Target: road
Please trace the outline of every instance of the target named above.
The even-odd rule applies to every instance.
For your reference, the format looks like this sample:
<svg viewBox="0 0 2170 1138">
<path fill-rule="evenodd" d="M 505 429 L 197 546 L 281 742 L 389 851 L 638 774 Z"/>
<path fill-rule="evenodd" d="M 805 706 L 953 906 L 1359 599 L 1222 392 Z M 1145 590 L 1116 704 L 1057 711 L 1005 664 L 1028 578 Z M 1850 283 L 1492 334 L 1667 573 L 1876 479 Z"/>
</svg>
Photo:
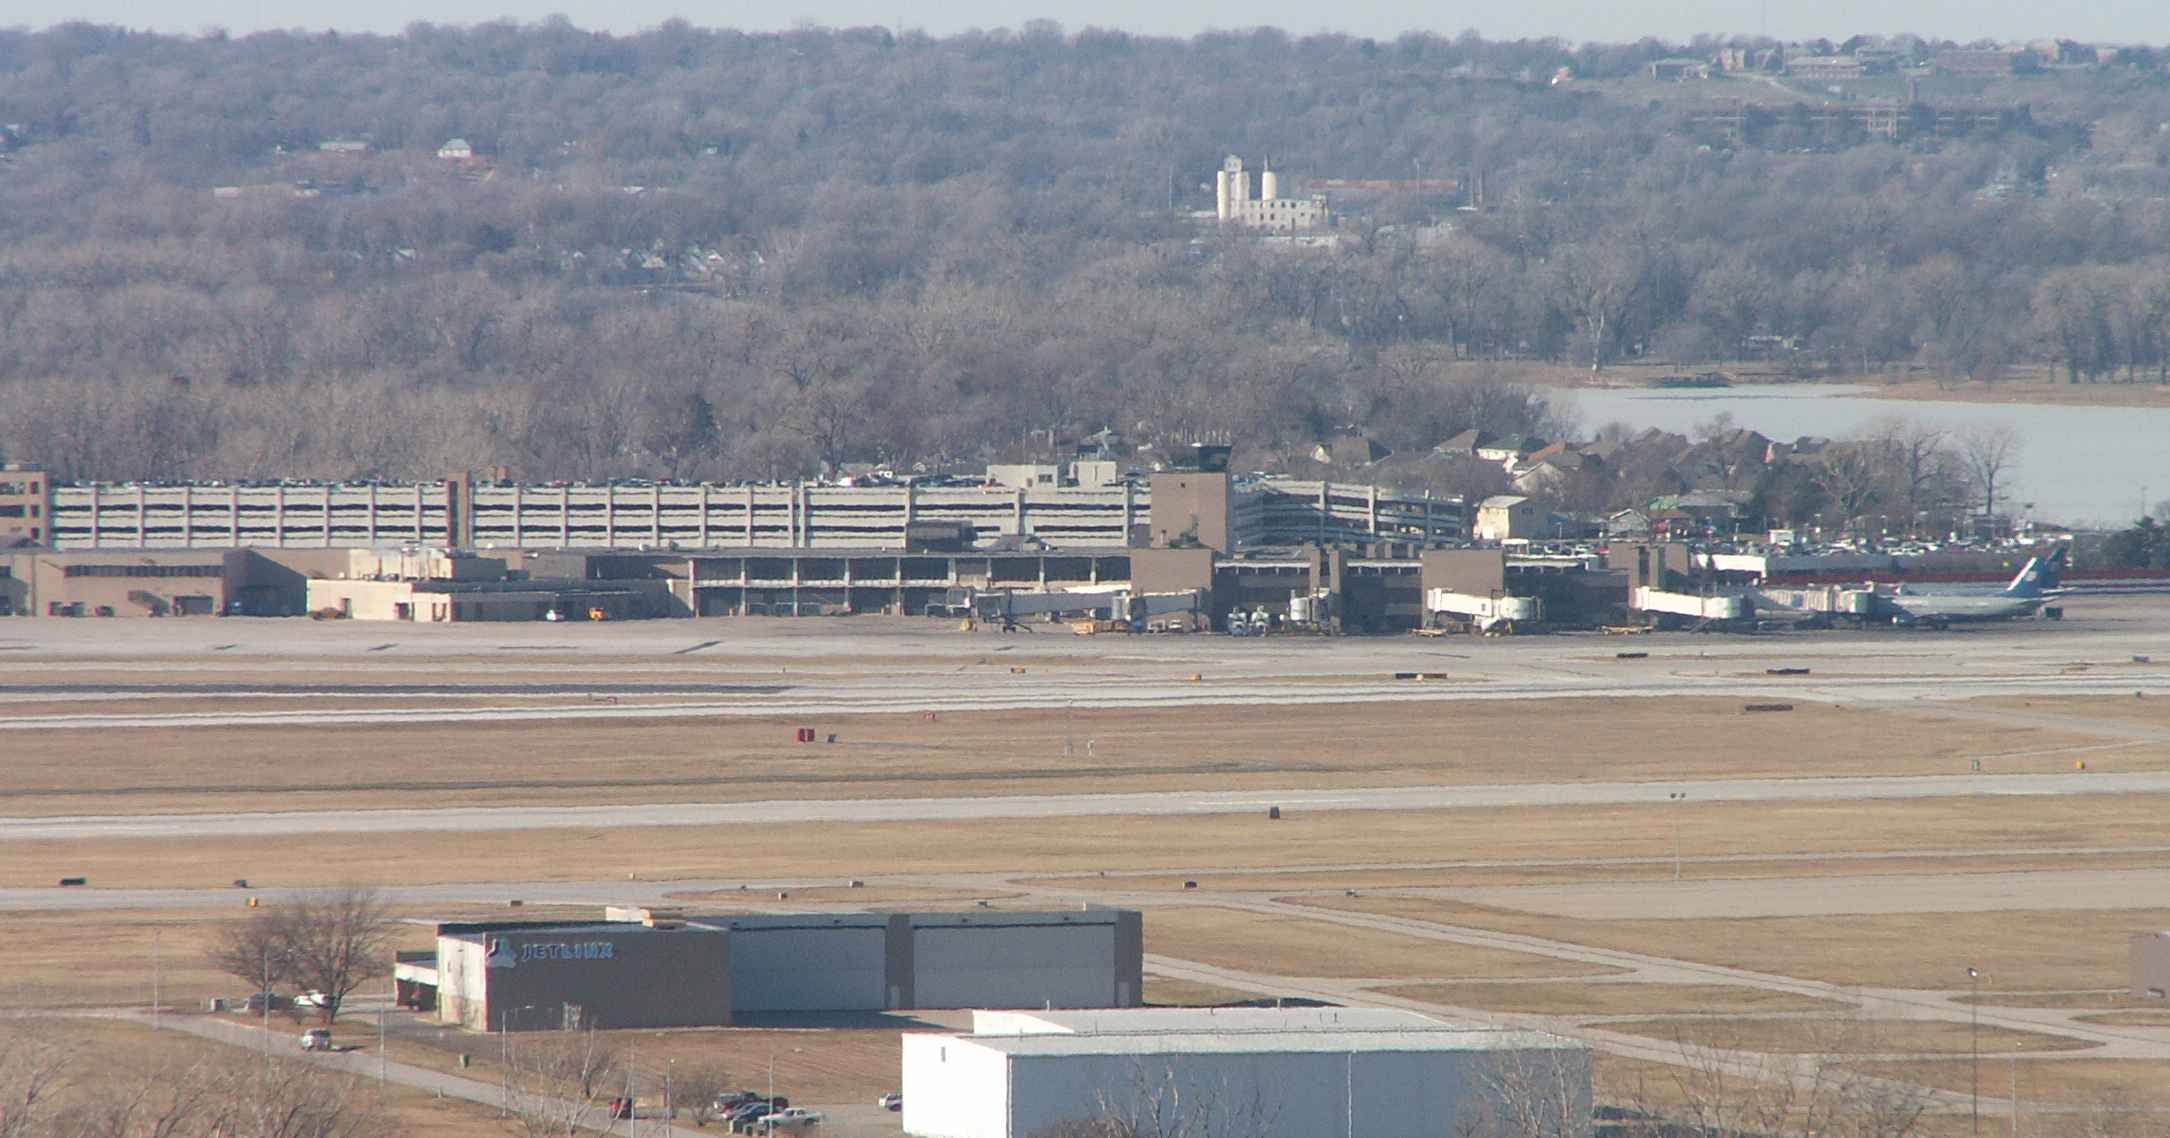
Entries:
<svg viewBox="0 0 2170 1138">
<path fill-rule="evenodd" d="M 675 826 L 962 821 L 1060 817 L 1224 815 L 1286 811 L 1356 811 L 1598 806 L 1661 803 L 1678 793 L 1695 802 L 1853 801 L 1995 796 L 2054 796 L 2170 793 L 2170 770 L 2141 772 L 1697 780 L 1659 783 L 1617 782 L 1192 792 L 844 800 L 792 800 L 590 806 L 460 807 L 332 811 L 25 817 L 0 819 L 0 841 L 234 837 L 277 835 L 496 831 L 562 828 L 594 829 Z"/>
</svg>

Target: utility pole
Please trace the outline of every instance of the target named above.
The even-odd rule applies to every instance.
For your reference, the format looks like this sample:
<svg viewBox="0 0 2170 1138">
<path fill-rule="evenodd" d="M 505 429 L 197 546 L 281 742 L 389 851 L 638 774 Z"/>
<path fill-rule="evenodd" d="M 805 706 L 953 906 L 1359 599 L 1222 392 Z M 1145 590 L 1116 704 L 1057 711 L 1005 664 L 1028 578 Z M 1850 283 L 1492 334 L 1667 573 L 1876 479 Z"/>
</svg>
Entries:
<svg viewBox="0 0 2170 1138">
<path fill-rule="evenodd" d="M 154 1032 L 160 1029 L 161 979 L 161 962 L 160 951 L 161 931 L 154 928 L 152 954 L 153 969 L 152 974 L 153 984 L 151 1018 L 151 1024 Z"/>
<path fill-rule="evenodd" d="M 262 957 L 263 982 L 257 997 L 262 1005 L 262 1023 L 263 1049 L 267 1071 L 270 1063 L 271 1051 L 269 1023 L 269 1016 L 271 1000 L 270 992 L 269 948 L 267 944 L 263 950 Z"/>
<path fill-rule="evenodd" d="M 1966 971 L 1970 982 L 1970 1020 L 1971 1086 L 1970 1103 L 1971 1133 L 1979 1136 L 1979 999 L 1979 973 L 1975 967 L 1969 966 Z"/>
</svg>

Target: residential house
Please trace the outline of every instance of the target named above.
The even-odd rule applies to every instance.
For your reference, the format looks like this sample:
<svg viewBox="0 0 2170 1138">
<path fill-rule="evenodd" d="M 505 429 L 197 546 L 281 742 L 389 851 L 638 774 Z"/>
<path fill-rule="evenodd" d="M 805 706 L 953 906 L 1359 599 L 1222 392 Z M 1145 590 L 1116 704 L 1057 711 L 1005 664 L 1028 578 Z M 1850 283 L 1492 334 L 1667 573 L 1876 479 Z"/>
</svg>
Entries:
<svg viewBox="0 0 2170 1138">
<path fill-rule="evenodd" d="M 1695 528 L 1720 533 L 1734 533 L 1745 514 L 1750 495 L 1743 491 L 1715 490 L 1697 490 L 1682 494 L 1661 496 L 1650 503 L 1652 511 L 1668 511 L 1683 515 L 1691 521 Z"/>
<path fill-rule="evenodd" d="M 1613 512 L 1606 517 L 1605 533 L 1608 538 L 1648 539 L 1652 532 L 1652 522 L 1649 512 L 1641 509 L 1630 508 Z"/>
<path fill-rule="evenodd" d="M 331 155 L 349 156 L 366 155 L 371 148 L 369 141 L 357 139 L 327 139 L 319 142 L 317 148 L 320 153 Z"/>
<path fill-rule="evenodd" d="M 1367 436 L 1350 432 L 1319 443 L 1315 446 L 1312 456 L 1315 462 L 1327 465 L 1351 467 L 1368 465 L 1385 459 L 1392 453 L 1390 449 Z"/>
<path fill-rule="evenodd" d="M 1473 535 L 1480 542 L 1501 542 L 1520 539 L 1524 540 L 1548 535 L 1549 514 L 1527 495 L 1496 495 L 1482 500 L 1477 506 Z"/>
<path fill-rule="evenodd" d="M 471 143 L 463 138 L 455 137 L 444 143 L 436 152 L 438 159 L 450 161 L 467 161 L 475 158 L 475 150 Z"/>
<path fill-rule="evenodd" d="M 1475 457 L 1509 466 L 1518 462 L 1544 446 L 1544 441 L 1527 436 L 1516 434 L 1506 436 L 1478 445 L 1475 449 Z"/>
<path fill-rule="evenodd" d="M 1517 471 L 1511 480 L 1515 489 L 1532 494 L 1556 493 L 1572 479 L 1588 471 L 1594 471 L 1602 465 L 1584 453 L 1566 450 L 1539 457 L 1533 454 L 1532 460 Z"/>
<path fill-rule="evenodd" d="M 1692 58 L 1668 58 L 1648 63 L 1647 71 L 1650 79 L 1662 81 L 1681 81 L 1710 79 L 1712 66 L 1708 61 Z"/>
<path fill-rule="evenodd" d="M 1493 443 L 1496 437 L 1489 433 L 1473 427 L 1454 434 L 1434 447 L 1436 453 L 1453 457 L 1476 457 L 1479 449 Z"/>
</svg>

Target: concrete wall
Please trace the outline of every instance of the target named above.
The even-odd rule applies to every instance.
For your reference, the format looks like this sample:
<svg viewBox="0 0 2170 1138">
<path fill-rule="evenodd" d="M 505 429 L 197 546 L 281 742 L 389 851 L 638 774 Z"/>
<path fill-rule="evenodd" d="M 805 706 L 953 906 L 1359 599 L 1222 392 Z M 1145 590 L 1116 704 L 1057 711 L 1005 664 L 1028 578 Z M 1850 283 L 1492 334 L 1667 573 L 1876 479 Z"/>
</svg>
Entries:
<svg viewBox="0 0 2170 1138">
<path fill-rule="evenodd" d="M 1546 526 L 1548 510 L 1537 499 L 1524 499 L 1510 504 L 1488 506 L 1481 504 L 1476 508 L 1473 535 L 1477 540 L 1493 542 L 1550 536 Z"/>
<path fill-rule="evenodd" d="M 1130 554 L 1132 590 L 1139 593 L 1173 593 L 1196 589 L 1210 591 L 1214 584 L 1214 551 L 1206 548 L 1180 549 L 1137 549 Z"/>
<path fill-rule="evenodd" d="M 959 1045 L 951 1035 L 906 1034 L 902 1036 L 901 1087 L 907 1088 L 901 1120 L 905 1134 L 947 1138 L 1009 1138 L 1009 1057 L 993 1049 L 970 1044 Z"/>
<path fill-rule="evenodd" d="M 1626 572 L 1629 589 L 1646 586 L 1663 590 L 1676 587 L 1693 571 L 1689 548 L 1685 543 L 1636 542 L 1627 544 L 1615 543 L 1609 546 L 1606 553 L 1606 568 Z"/>
<path fill-rule="evenodd" d="M 1226 553 L 1234 549 L 1230 524 L 1232 486 L 1229 474 L 1222 472 L 1170 471 L 1151 475 L 1150 544 L 1163 547 L 1189 540 L 1210 549 Z"/>
<path fill-rule="evenodd" d="M 576 1007 L 579 1025 L 613 1029 L 722 1026 L 732 1022 L 729 935 L 695 928 L 668 930 L 590 926 L 474 932 L 439 938 L 441 1020 L 477 1030 L 556 1030 L 566 1025 L 566 1006 Z M 513 960 L 509 966 L 492 965 L 492 955 Z"/>
<path fill-rule="evenodd" d="M 0 548 L 21 544 L 46 544 L 48 539 L 50 502 L 48 476 L 40 469 L 24 464 L 0 464 Z"/>
<path fill-rule="evenodd" d="M 1486 596 L 1505 588 L 1505 557 L 1501 551 L 1494 549 L 1471 549 L 1467 550 L 1433 550 L 1424 552 L 1421 557 L 1421 586 L 1425 590 L 1440 588 L 1459 593 Z"/>
<path fill-rule="evenodd" d="M 130 617 L 221 614 L 247 582 L 247 554 L 237 550 L 123 550 L 79 552 L 26 551 L 0 554 L 0 565 L 6 568 L 8 606 L 15 614 L 39 616 Z"/>
<path fill-rule="evenodd" d="M 351 619 L 372 621 L 415 620 L 414 607 L 418 602 L 413 582 L 325 579 L 307 581 L 307 609 L 311 612 L 334 610 Z M 425 615 L 418 619 L 426 621 L 450 618 Z M 447 598 L 440 597 L 436 600 L 441 606 Z"/>
</svg>

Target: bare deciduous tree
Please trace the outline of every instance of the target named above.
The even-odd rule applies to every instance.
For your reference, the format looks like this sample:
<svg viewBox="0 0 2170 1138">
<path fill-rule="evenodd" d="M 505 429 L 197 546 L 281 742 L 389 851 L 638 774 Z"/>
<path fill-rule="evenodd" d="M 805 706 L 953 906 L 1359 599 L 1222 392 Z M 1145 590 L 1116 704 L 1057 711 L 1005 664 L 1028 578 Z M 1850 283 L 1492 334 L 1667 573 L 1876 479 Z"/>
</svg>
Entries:
<svg viewBox="0 0 2170 1138">
<path fill-rule="evenodd" d="M 506 1034 L 503 1067 L 505 1110 L 513 1128 L 524 1138 L 573 1138 L 602 1119 L 620 1067 L 616 1050 L 593 1028 L 544 1034 Z"/>
<path fill-rule="evenodd" d="M 1484 1138 L 1571 1138 L 1589 1133 L 1591 1113 L 1589 1053 L 1581 1048 L 1524 1048 L 1500 1053 L 1484 1064 L 1479 1081 L 1483 1095 L 1472 1098 L 1456 1125 Z"/>
<path fill-rule="evenodd" d="M 62 1087 L 75 1057 L 73 1048 L 44 1030 L 34 1021 L 24 1020 L 0 1028 L 0 1138 L 29 1138 L 48 1117 L 55 1092 Z"/>
<path fill-rule="evenodd" d="M 1982 495 L 1984 514 L 1994 514 L 2000 484 L 2018 462 L 2021 446 L 2021 436 L 2014 427 L 2007 425 L 1971 427 L 1959 433 L 1958 451 L 1973 482 Z"/>
<path fill-rule="evenodd" d="M 185 1061 L 136 1067 L 124 1062 L 83 1062 L 87 1056 L 70 1041 L 65 1025 L 24 1019 L 0 1028 L 0 1136 L 7 1138 L 395 1138 L 398 1129 L 373 1088 L 350 1076 L 310 1062 L 246 1055 L 222 1048 Z"/>
<path fill-rule="evenodd" d="M 389 972 L 393 921 L 381 894 L 372 888 L 350 886 L 298 895 L 286 904 L 260 909 L 216 933 L 206 959 L 217 970 L 241 978 L 253 987 L 286 982 L 303 991 L 319 993 L 319 1015 L 326 1025 L 333 1023 L 347 998 L 362 985 Z"/>
<path fill-rule="evenodd" d="M 693 1064 L 675 1070 L 671 1078 L 670 1093 L 674 1112 L 682 1111 L 700 1128 L 716 1118 L 715 1099 L 728 1089 L 729 1076 L 723 1067 L 713 1064 Z"/>
</svg>

